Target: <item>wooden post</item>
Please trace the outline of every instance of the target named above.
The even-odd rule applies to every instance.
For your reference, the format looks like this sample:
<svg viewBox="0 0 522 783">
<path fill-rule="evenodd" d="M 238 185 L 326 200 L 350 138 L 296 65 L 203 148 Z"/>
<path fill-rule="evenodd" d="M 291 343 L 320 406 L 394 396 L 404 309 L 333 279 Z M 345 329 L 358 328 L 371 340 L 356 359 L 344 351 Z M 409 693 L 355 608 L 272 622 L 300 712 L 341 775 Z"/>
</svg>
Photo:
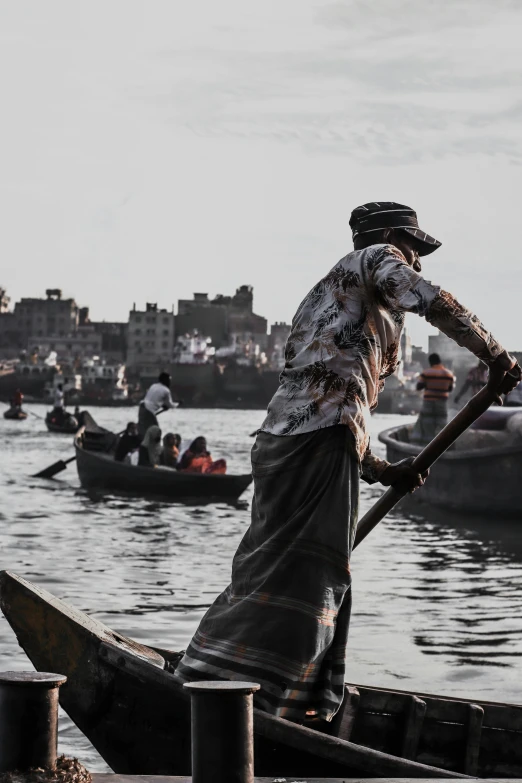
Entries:
<svg viewBox="0 0 522 783">
<path fill-rule="evenodd" d="M 223 681 L 204 681 L 184 684 L 191 696 L 192 762 L 192 783 L 254 783 L 253 727 L 253 693 L 261 688 L 258 684 L 247 682 Z"/>
<path fill-rule="evenodd" d="M 33 767 L 55 767 L 57 752 L 58 716 L 58 688 L 67 680 L 65 676 L 51 673 L 35 672 L 2 672 L 0 676 L 0 773 L 18 770 L 23 771 Z"/>
</svg>

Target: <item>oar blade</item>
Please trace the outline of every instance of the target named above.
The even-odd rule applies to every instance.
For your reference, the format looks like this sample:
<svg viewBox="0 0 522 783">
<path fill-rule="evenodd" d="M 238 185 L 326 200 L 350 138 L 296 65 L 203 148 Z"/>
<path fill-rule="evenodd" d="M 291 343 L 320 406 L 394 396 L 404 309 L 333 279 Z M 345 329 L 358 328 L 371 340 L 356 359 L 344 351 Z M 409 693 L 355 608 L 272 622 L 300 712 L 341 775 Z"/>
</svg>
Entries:
<svg viewBox="0 0 522 783">
<path fill-rule="evenodd" d="M 39 478 L 44 478 L 49 479 L 53 477 L 67 468 L 66 462 L 62 460 L 59 460 L 52 465 L 41 471 L 32 477 Z"/>
</svg>

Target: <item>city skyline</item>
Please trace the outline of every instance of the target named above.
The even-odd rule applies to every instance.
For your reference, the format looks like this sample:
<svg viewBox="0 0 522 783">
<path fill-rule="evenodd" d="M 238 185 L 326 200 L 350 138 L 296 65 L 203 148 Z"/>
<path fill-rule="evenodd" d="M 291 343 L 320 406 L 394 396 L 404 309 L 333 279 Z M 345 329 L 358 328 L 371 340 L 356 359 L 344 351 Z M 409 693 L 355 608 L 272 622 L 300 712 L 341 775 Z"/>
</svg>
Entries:
<svg viewBox="0 0 522 783">
<path fill-rule="evenodd" d="M 284 0 L 246 9 L 238 0 L 226 0 L 218 7 L 205 0 L 191 7 L 175 0 L 92 2 L 84 10 L 53 0 L 43 6 L 29 2 L 0 8 L 0 88 L 4 109 L 0 203 L 4 220 L 0 240 L 4 266 L 1 280 L 14 300 L 57 286 L 89 305 L 94 320 L 126 320 L 133 301 L 156 301 L 165 307 L 198 291 L 225 293 L 244 281 L 255 288 L 255 309 L 272 321 L 290 320 L 306 292 L 352 247 L 347 223 L 353 206 L 378 198 L 397 200 L 417 208 L 420 225 L 444 243 L 425 263 L 425 276 L 455 293 L 507 347 L 518 348 L 518 295 L 522 274 L 513 245 L 518 217 L 518 183 L 522 150 L 518 130 L 521 71 L 517 33 L 522 11 L 508 0 L 498 2 L 414 3 L 409 0 L 383 0 L 371 16 L 360 3 Z M 431 329 L 418 318 L 407 318 L 414 342 L 425 346 Z"/>
</svg>

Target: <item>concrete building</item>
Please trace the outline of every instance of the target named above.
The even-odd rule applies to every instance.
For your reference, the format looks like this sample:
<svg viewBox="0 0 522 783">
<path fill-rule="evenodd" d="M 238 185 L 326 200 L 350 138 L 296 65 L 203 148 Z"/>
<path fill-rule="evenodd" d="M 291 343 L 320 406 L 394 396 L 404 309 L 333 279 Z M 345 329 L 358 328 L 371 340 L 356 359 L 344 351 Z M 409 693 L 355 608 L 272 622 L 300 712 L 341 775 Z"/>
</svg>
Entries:
<svg viewBox="0 0 522 783">
<path fill-rule="evenodd" d="M 283 370 L 285 362 L 284 353 L 287 340 L 291 330 L 291 325 L 284 322 L 276 322 L 270 326 L 270 334 L 268 339 L 267 356 L 269 366 L 273 369 Z"/>
<path fill-rule="evenodd" d="M 175 318 L 173 310 L 159 309 L 157 303 L 147 303 L 144 311 L 137 310 L 135 305 L 129 315 L 127 341 L 127 367 L 135 372 L 160 370 L 172 362 L 175 336 Z"/>
<path fill-rule="evenodd" d="M 45 357 L 52 351 L 56 352 L 59 361 L 98 356 L 102 353 L 102 335 L 96 331 L 92 325 L 79 326 L 74 332 L 64 335 L 46 335 L 42 337 L 31 335 L 28 341 L 28 348 L 30 353 L 36 352 L 40 357 Z"/>
<path fill-rule="evenodd" d="M 93 327 L 94 331 L 101 336 L 101 353 L 108 362 L 124 364 L 127 356 L 127 347 L 128 324 L 121 322 L 91 322 L 90 320 L 89 325 Z"/>
<path fill-rule="evenodd" d="M 193 334 L 195 330 L 204 336 L 211 337 L 213 345 L 219 349 L 234 343 L 248 343 L 252 341 L 265 351 L 267 344 L 267 320 L 253 312 L 253 286 L 241 285 L 233 296 L 218 295 L 211 300 L 207 293 L 195 293 L 192 300 L 178 300 L 178 313 L 176 317 L 176 334 Z"/>
<path fill-rule="evenodd" d="M 73 298 L 63 299 L 61 289 L 46 289 L 46 299 L 32 298 L 23 298 L 15 304 L 14 313 L 20 348 L 26 348 L 30 337 L 45 337 L 52 334 L 58 337 L 64 337 L 76 331 L 79 324 L 79 308 Z"/>
</svg>

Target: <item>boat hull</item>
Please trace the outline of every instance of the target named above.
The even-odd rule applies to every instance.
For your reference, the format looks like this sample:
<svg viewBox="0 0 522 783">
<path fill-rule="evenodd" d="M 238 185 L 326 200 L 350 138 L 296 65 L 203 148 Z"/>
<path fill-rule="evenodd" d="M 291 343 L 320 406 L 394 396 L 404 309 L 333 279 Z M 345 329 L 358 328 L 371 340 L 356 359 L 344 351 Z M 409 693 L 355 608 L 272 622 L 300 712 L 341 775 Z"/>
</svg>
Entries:
<svg viewBox="0 0 522 783">
<path fill-rule="evenodd" d="M 463 451 L 449 451 L 440 458 L 431 469 L 429 477 L 424 486 L 414 494 L 414 500 L 461 512 L 481 515 L 493 512 L 502 514 L 509 517 L 519 517 L 522 512 L 522 445 L 479 449 Z M 397 462 L 408 457 L 414 457 L 421 451 L 421 447 L 396 439 L 405 432 L 405 427 L 395 427 L 380 433 L 379 440 L 385 443 L 388 461 Z"/>
<path fill-rule="evenodd" d="M 0 574 L 0 605 L 19 642 L 38 670 L 56 671 L 69 677 L 60 691 L 60 704 L 115 772 L 123 774 L 164 775 L 190 775 L 190 708 L 187 694 L 165 668 L 165 654 L 124 637 L 16 575 L 5 571 Z M 522 777 L 522 707 L 484 702 L 473 703 L 449 698 L 348 685 L 337 728 L 340 738 L 254 710 L 255 766 L 257 776 L 453 778 L 467 774 L 488 777 Z"/>
<path fill-rule="evenodd" d="M 160 497 L 181 501 L 205 501 L 210 502 L 216 500 L 236 501 L 253 480 L 250 474 L 240 475 L 213 475 L 189 474 L 163 468 L 153 468 L 136 466 L 114 460 L 112 455 L 88 451 L 82 448 L 77 438 L 75 442 L 77 470 L 82 486 L 89 490 L 113 491 L 136 495 Z"/>
<path fill-rule="evenodd" d="M 28 414 L 23 411 L 14 411 L 10 409 L 5 411 L 3 415 L 4 419 L 11 420 L 15 420 L 22 421 L 28 418 Z"/>
<path fill-rule="evenodd" d="M 76 419 L 77 418 L 71 417 L 67 419 L 67 423 L 61 424 L 57 424 L 52 421 L 50 414 L 47 414 L 45 421 L 46 426 L 49 432 L 60 434 L 74 435 L 80 429 L 80 425 Z"/>
</svg>

